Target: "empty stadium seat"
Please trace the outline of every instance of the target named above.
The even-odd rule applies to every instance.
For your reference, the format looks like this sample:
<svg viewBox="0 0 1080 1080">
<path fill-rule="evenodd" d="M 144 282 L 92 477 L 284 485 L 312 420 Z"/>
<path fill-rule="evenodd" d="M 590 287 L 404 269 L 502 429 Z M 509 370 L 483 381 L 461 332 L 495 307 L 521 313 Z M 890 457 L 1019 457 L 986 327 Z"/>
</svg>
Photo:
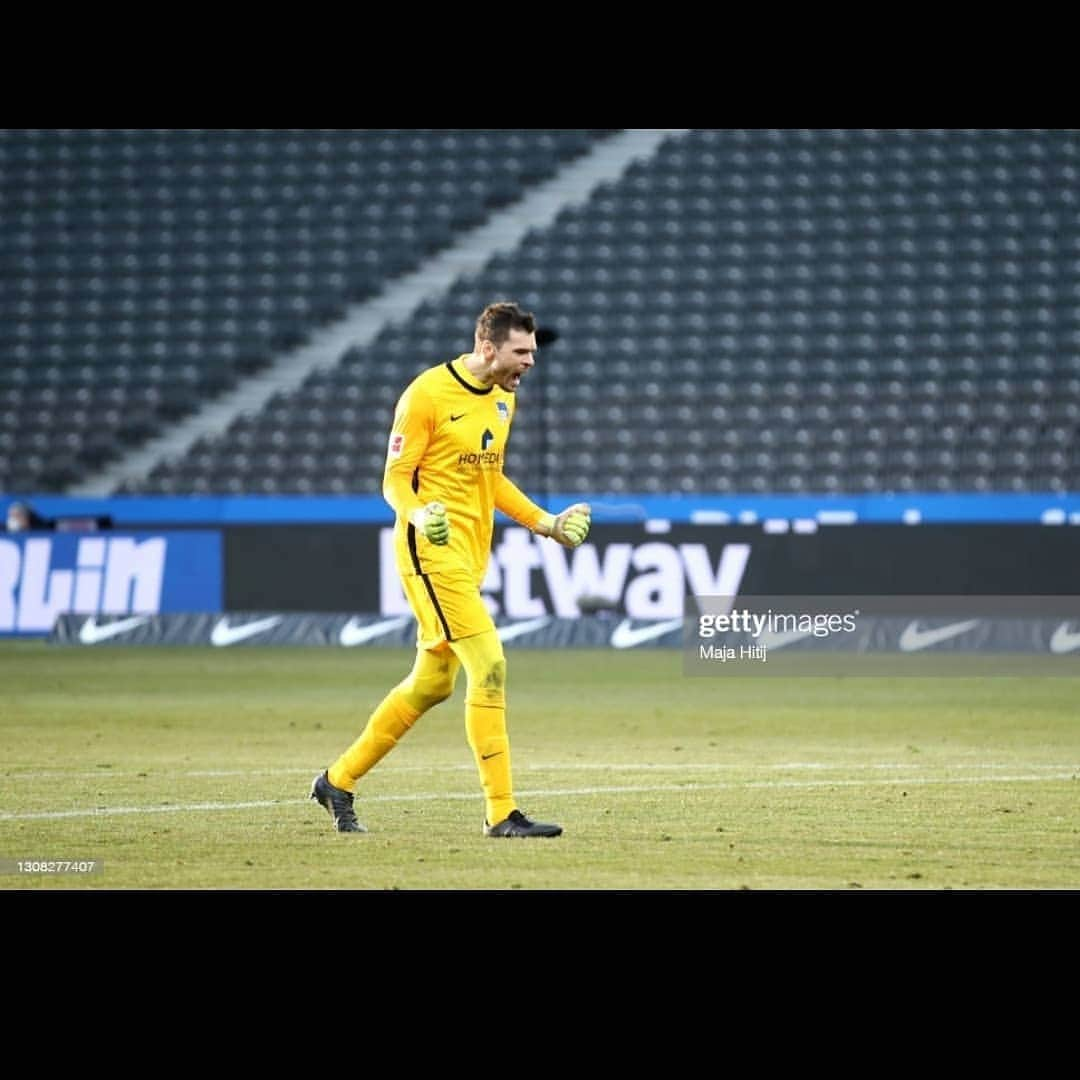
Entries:
<svg viewBox="0 0 1080 1080">
<path fill-rule="evenodd" d="M 54 460 L 26 453 L 20 420 L 10 426 L 19 465 L 0 474 L 0 486 L 8 490 L 59 490 L 198 407 L 269 364 L 276 353 L 303 344 L 317 327 L 342 315 L 349 303 L 376 295 L 387 282 L 451 243 L 458 231 L 478 223 L 611 133 L 603 131 L 202 131 L 6 129 L 0 137 L 0 387 L 84 384 L 126 390 L 152 383 L 161 393 L 134 406 L 128 396 L 94 420 L 98 437 L 91 452 Z M 224 473 L 189 480 L 191 490 L 236 489 Z M 158 489 L 183 490 L 184 480 L 154 473 Z M 69 421 L 58 405 L 50 422 L 59 433 Z M 287 479 L 278 476 L 261 484 L 262 489 L 288 487 Z M 476 170 L 477 159 L 503 163 L 503 168 Z"/>
<path fill-rule="evenodd" d="M 561 331 L 522 386 L 507 471 L 537 493 L 988 491 L 1077 490 L 1080 468 L 1080 221 L 1077 217 L 1080 137 L 1075 131 L 791 130 L 697 130 L 675 138 L 542 228 L 418 311 L 414 326 L 388 327 L 370 348 L 346 350 L 337 366 L 176 462 L 162 463 L 130 490 L 377 493 L 393 403 L 411 374 L 469 347 L 474 315 L 489 299 L 512 295 Z M 4 206 L 0 274 L 17 288 L 0 291 L 0 395 L 5 395 L 0 432 L 45 431 L 73 392 L 108 409 L 98 441 L 0 448 L 10 481 L 47 474 L 53 484 L 133 438 L 150 422 L 166 423 L 250 372 L 395 274 L 419 264 L 454 235 L 609 133 L 603 132 L 374 132 L 0 133 Z M 456 162 L 497 158 L 507 166 L 487 182 L 463 175 Z M 61 163 L 68 180 L 42 184 L 44 162 Z"/>
</svg>

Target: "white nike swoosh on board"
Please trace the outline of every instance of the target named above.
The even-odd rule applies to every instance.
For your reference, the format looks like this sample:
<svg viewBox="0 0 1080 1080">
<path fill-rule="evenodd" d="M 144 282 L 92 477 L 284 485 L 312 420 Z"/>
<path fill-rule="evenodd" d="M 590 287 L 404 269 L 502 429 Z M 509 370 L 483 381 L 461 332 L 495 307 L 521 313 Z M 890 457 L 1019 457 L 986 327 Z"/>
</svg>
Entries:
<svg viewBox="0 0 1080 1080">
<path fill-rule="evenodd" d="M 341 629 L 339 636 L 339 644 L 345 647 L 352 647 L 369 641 L 403 627 L 411 621 L 412 616 L 402 616 L 380 621 L 366 626 L 358 626 L 356 617 L 352 617 Z"/>
<path fill-rule="evenodd" d="M 226 647 L 271 629 L 282 621 L 283 616 L 278 615 L 258 620 L 231 628 L 227 618 L 222 618 L 215 624 L 211 636 L 211 644 L 217 647 Z"/>
<path fill-rule="evenodd" d="M 764 631 L 754 640 L 755 644 L 762 645 L 770 649 L 778 649 L 799 640 L 803 639 L 812 635 L 812 631 L 806 630 L 775 632 Z"/>
<path fill-rule="evenodd" d="M 911 622 L 904 630 L 899 640 L 899 646 L 901 650 L 906 652 L 915 651 L 934 645 L 966 632 L 978 624 L 978 618 L 927 630 L 920 630 L 917 621 Z"/>
<path fill-rule="evenodd" d="M 619 623 L 613 632 L 610 639 L 610 645 L 615 648 L 631 648 L 669 633 L 673 630 L 684 626 L 682 617 L 633 629 L 628 618 Z"/>
<path fill-rule="evenodd" d="M 80 642 L 86 645 L 93 645 L 117 636 L 144 624 L 149 621 L 150 616 L 137 616 L 102 625 L 98 625 L 95 617 L 91 617 L 81 626 L 78 637 Z"/>
<path fill-rule="evenodd" d="M 1061 654 L 1073 651 L 1080 647 L 1080 632 L 1071 632 L 1068 628 L 1070 623 L 1066 622 L 1056 628 L 1049 642 L 1051 653 Z"/>
<path fill-rule="evenodd" d="M 546 626 L 550 621 L 550 616 L 543 616 L 524 622 L 506 625 L 498 629 L 498 635 L 501 641 L 508 641 Z"/>
</svg>

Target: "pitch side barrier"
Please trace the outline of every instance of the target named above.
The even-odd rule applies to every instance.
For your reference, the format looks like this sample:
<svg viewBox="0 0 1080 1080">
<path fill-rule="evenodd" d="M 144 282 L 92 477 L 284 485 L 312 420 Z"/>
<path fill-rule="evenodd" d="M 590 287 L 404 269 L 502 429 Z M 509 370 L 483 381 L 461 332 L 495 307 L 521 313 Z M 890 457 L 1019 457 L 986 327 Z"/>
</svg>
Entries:
<svg viewBox="0 0 1080 1080">
<path fill-rule="evenodd" d="M 812 532 L 769 532 L 759 525 L 670 525 L 660 531 L 646 523 L 627 525 L 595 524 L 586 542 L 572 552 L 516 526 L 497 527 L 491 557 L 481 588 L 494 614 L 516 619 L 541 617 L 573 618 L 582 613 L 612 613 L 643 620 L 679 618 L 687 597 L 712 594 L 1045 595 L 1080 593 L 1079 533 L 1070 528 L 970 525 L 823 527 Z M 268 526 L 258 529 L 227 529 L 225 547 L 225 610 L 344 611 L 406 616 L 409 612 L 395 565 L 392 530 L 389 526 Z"/>
<path fill-rule="evenodd" d="M 585 543 L 571 551 L 516 526 L 498 526 L 481 591 L 494 615 L 512 620 L 572 619 L 589 613 L 651 622 L 681 618 L 688 598 L 711 595 L 890 595 L 1043 596 L 1080 594 L 1077 534 L 1069 527 L 964 525 L 824 527 L 811 532 L 769 531 L 761 526 L 596 524 Z M 392 618 L 410 615 L 395 564 L 391 527 L 384 525 L 268 525 L 136 532 L 115 529 L 95 534 L 33 533 L 0 536 L 0 635 L 48 635 L 60 614 L 137 617 L 182 613 L 211 615 L 231 612 L 361 614 Z"/>
<path fill-rule="evenodd" d="M 709 677 L 844 676 L 1080 676 L 1080 597 L 1023 597 L 715 596 L 692 597 L 682 616 L 667 620 L 638 620 L 610 614 L 586 614 L 571 618 L 543 616 L 522 620 L 497 617 L 498 633 L 508 648 L 682 649 L 684 675 Z M 413 617 L 253 612 L 223 615 L 181 614 L 101 617 L 65 614 L 59 618 L 49 641 L 60 646 L 205 646 L 219 649 L 261 647 L 412 648 L 417 629 Z"/>
<path fill-rule="evenodd" d="M 1048 509 L 1035 497 L 1017 497 L 1032 515 L 1041 506 L 1041 522 L 853 522 L 847 509 L 818 510 L 817 517 L 757 517 L 747 509 L 733 518 L 725 511 L 692 510 L 693 523 L 650 514 L 682 500 L 655 500 L 647 504 L 594 501 L 594 526 L 586 543 L 571 552 L 502 519 L 495 532 L 492 555 L 482 589 L 494 615 L 511 619 L 570 618 L 596 613 L 657 622 L 680 617 L 686 598 L 699 595 L 1033 595 L 1080 594 L 1080 561 L 1075 556 L 1080 518 L 1064 498 Z M 39 509 L 56 527 L 42 532 L 0 535 L 0 636 L 49 634 L 59 615 L 140 616 L 256 611 L 285 614 L 358 612 L 390 618 L 409 614 L 395 568 L 389 515 L 382 499 L 119 499 L 42 501 Z M 129 522 L 128 511 L 144 514 L 151 503 L 170 525 Z M 374 520 L 317 520 L 331 505 Z M 315 520 L 295 520 L 271 506 L 307 509 Z M 773 500 L 768 508 L 797 512 L 799 500 Z M 93 529 L 106 514 L 114 527 Z"/>
<path fill-rule="evenodd" d="M 747 494 L 674 496 L 532 493 L 537 502 L 552 506 L 588 500 L 596 523 L 668 522 L 674 524 L 766 524 L 794 529 L 829 524 L 1080 524 L 1080 493 L 966 494 L 921 493 L 854 495 L 765 495 Z M 8 501 L 25 501 L 50 520 L 83 520 L 107 517 L 119 528 L 219 526 L 242 524 L 372 524 L 389 522 L 389 511 L 381 496 L 116 496 L 105 498 L 75 498 L 50 494 L 0 492 L 0 505 L 5 511 Z"/>
</svg>

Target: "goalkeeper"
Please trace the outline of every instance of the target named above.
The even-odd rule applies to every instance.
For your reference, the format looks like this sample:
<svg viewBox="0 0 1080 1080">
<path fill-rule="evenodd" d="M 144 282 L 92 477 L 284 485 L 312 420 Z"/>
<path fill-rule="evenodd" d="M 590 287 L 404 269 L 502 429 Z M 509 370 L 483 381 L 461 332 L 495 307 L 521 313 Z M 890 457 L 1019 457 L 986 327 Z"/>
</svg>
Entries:
<svg viewBox="0 0 1080 1080">
<path fill-rule="evenodd" d="M 423 371 L 406 387 L 396 406 L 384 474 L 383 495 L 396 513 L 393 547 L 404 591 L 418 624 L 416 660 L 410 673 L 375 708 L 358 738 L 312 785 L 311 796 L 328 811 L 338 832 L 364 832 L 353 807 L 356 782 L 393 748 L 422 714 L 451 695 L 460 669 L 466 672 L 465 731 L 478 769 L 485 800 L 483 835 L 493 837 L 553 837 L 562 834 L 561 826 L 533 821 L 520 810 L 514 797 L 505 710 L 506 662 L 501 641 L 480 591 L 489 559 L 496 508 L 534 532 L 571 549 L 582 543 L 590 528 L 590 506 L 580 502 L 553 515 L 532 502 L 502 472 L 520 379 L 534 366 L 536 349 L 535 317 L 512 302 L 488 304 L 476 322 L 473 351 Z"/>
</svg>

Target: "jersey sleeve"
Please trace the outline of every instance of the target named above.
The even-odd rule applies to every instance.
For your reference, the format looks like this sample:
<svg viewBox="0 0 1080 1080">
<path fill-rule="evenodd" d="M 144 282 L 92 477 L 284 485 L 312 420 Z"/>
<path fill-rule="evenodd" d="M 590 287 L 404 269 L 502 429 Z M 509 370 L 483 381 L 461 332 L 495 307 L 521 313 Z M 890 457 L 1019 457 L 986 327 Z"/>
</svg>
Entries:
<svg viewBox="0 0 1080 1080">
<path fill-rule="evenodd" d="M 495 488 L 495 508 L 530 530 L 535 530 L 537 525 L 545 515 L 545 511 L 531 500 L 508 478 L 500 473 Z"/>
<path fill-rule="evenodd" d="M 407 520 L 413 513 L 424 506 L 413 489 L 414 474 L 430 441 L 434 428 L 434 408 L 430 397 L 419 388 L 414 386 L 407 390 L 398 401 L 391 430 L 382 485 L 383 496 L 396 513 Z"/>
</svg>

